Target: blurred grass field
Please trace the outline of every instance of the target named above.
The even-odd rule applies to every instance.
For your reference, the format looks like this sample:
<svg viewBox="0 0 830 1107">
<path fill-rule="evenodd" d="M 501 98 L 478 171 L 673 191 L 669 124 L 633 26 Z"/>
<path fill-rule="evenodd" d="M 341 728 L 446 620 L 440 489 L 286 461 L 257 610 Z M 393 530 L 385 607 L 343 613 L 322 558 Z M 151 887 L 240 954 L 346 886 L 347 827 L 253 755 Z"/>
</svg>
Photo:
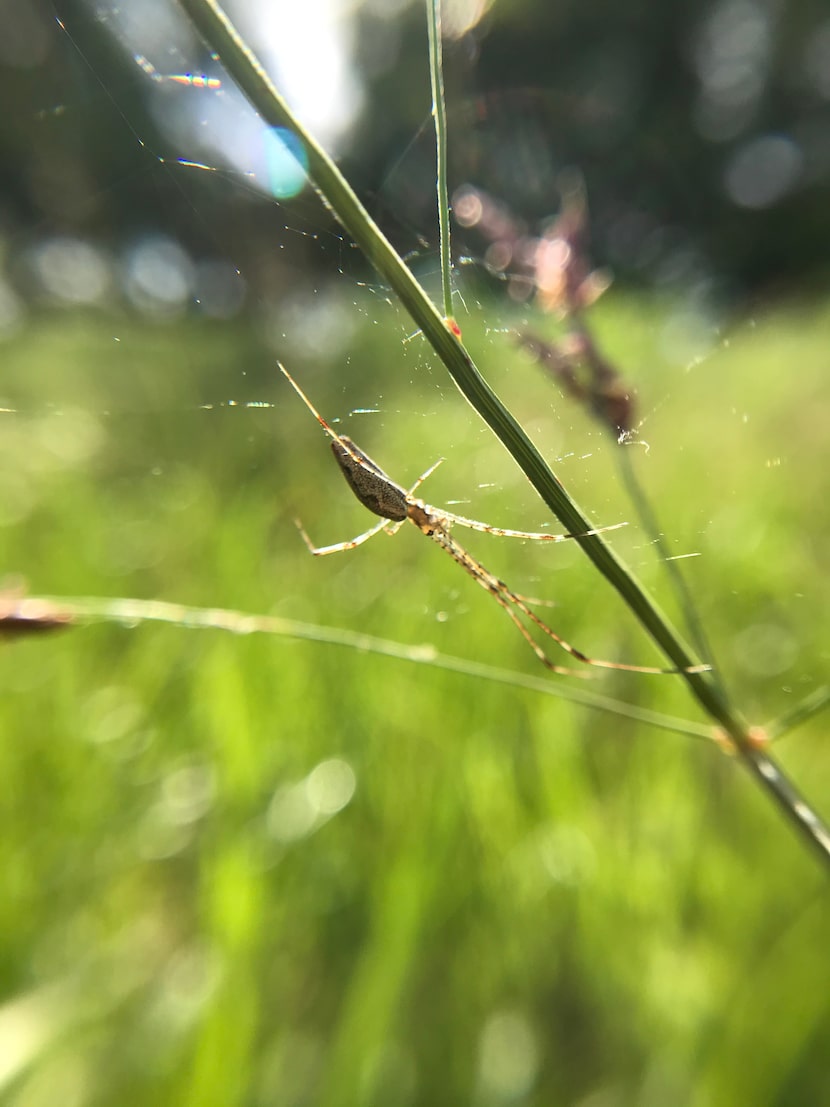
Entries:
<svg viewBox="0 0 830 1107">
<path fill-rule="evenodd" d="M 830 970 L 826 876 L 741 768 L 713 746 L 525 690 L 322 643 L 158 625 L 98 624 L 5 644 L 0 652 L 4 909 L 1 914 L 0 1102 L 22 1107 L 93 1105 L 581 1104 L 585 1106 L 830 1104 Z M 67 313 L 41 316 L 6 345 L 0 430 L 0 536 L 4 572 L 24 577 L 32 594 L 160 599 L 277 615 L 357 631 L 542 677 L 545 672 L 496 604 L 413 527 L 333 558 L 309 558 L 292 523 L 297 514 L 320 545 L 352 537 L 372 522 L 342 481 L 320 430 L 276 370 L 276 356 L 250 326 L 188 322 L 162 326 Z M 741 327 L 688 370 L 664 353 L 665 321 L 655 305 L 613 295 L 593 315 L 600 340 L 638 389 L 645 421 L 635 463 L 675 553 L 700 555 L 682 561 L 729 688 L 753 722 L 776 717 L 826 680 L 830 311 L 826 303 L 771 309 Z M 423 497 L 494 525 L 536 530 L 547 523 L 542 504 L 415 339 L 402 348 L 394 328 L 368 326 L 353 333 L 331 364 L 298 355 L 284 360 L 318 407 L 404 486 L 443 455 Z M 663 573 L 620 488 L 611 441 L 552 388 L 508 340 L 468 321 L 463 337 L 564 483 L 598 523 L 631 522 L 612 543 L 672 611 Z M 654 665 L 662 660 L 578 551 L 458 532 L 462 543 L 517 591 L 556 600 L 545 616 L 559 633 L 594 656 Z M 780 741 L 777 756 L 826 816 L 830 811 L 830 763 L 821 716 Z M 679 679 L 606 672 L 588 687 L 636 705 L 702 721 Z"/>
</svg>

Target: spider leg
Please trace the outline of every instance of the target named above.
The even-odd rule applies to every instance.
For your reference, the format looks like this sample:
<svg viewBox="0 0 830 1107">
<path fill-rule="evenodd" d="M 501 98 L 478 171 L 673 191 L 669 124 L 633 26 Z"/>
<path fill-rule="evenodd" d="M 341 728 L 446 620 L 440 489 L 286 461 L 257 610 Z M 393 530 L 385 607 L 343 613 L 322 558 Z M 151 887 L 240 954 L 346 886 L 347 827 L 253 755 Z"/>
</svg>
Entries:
<svg viewBox="0 0 830 1107">
<path fill-rule="evenodd" d="M 280 370 L 289 382 L 309 410 L 332 440 L 336 441 L 340 441 L 340 437 L 323 418 L 297 383 L 282 363 L 278 361 L 277 363 Z"/>
<path fill-rule="evenodd" d="M 408 491 L 406 496 L 411 497 L 414 492 L 422 485 L 443 462 L 445 458 L 440 458 L 434 463 L 419 477 Z"/>
<path fill-rule="evenodd" d="M 568 675 L 588 675 L 555 665 L 549 659 L 516 614 L 515 608 L 526 616 L 544 633 L 577 660 L 595 667 L 647 674 L 673 674 L 681 671 L 692 672 L 708 671 L 709 666 L 695 666 L 685 670 L 634 665 L 591 658 L 573 646 L 554 631 L 530 609 L 521 597 L 515 593 L 502 581 L 491 573 L 460 546 L 445 529 L 433 518 L 431 527 L 425 531 L 484 588 L 493 596 L 510 617 L 543 665 L 553 672 Z"/>
<path fill-rule="evenodd" d="M 437 528 L 431 532 L 426 532 L 492 596 L 506 613 L 541 663 L 550 671 L 559 675 L 576 676 L 583 679 L 590 679 L 590 674 L 584 670 L 578 670 L 553 664 L 518 617 L 510 604 L 514 598 L 513 594 L 504 582 L 492 574 L 482 565 L 473 558 L 442 528 Z"/>
<path fill-rule="evenodd" d="M 430 509 L 435 515 L 440 515 L 447 525 L 457 524 L 472 530 L 490 533 L 501 537 L 550 542 L 560 542 L 570 539 L 590 536 L 622 528 L 628 524 L 624 522 L 603 527 L 599 527 L 580 534 L 559 534 L 543 532 L 527 532 L 496 527 L 483 522 L 474 520 L 442 510 Z"/>
<path fill-rule="evenodd" d="M 383 530 L 389 528 L 390 521 L 384 519 L 370 529 L 350 540 L 323 547 L 315 547 L 299 520 L 295 519 L 295 523 L 306 546 L 311 554 L 315 556 L 323 556 L 334 553 L 347 551 L 361 545 L 373 536 Z M 394 530 L 390 529 L 388 533 L 395 533 L 400 524 L 394 524 Z"/>
<path fill-rule="evenodd" d="M 503 582 L 497 579 L 495 585 L 484 578 L 476 576 L 478 581 L 496 600 L 512 621 L 543 665 L 550 671 L 559 675 L 577 676 L 583 679 L 591 679 L 591 674 L 585 670 L 577 670 L 555 664 L 548 657 L 531 635 L 510 605 L 513 595 Z M 583 660 L 581 655 L 574 653 L 578 660 Z M 502 589 L 496 586 L 502 584 Z"/>
<path fill-rule="evenodd" d="M 676 674 L 682 672 L 692 673 L 710 671 L 711 665 L 691 666 L 683 669 L 633 665 L 621 662 L 616 662 L 588 657 L 581 651 L 574 647 L 555 632 L 528 607 L 519 596 L 506 589 L 505 596 L 542 631 L 573 657 L 587 664 L 595 667 L 644 674 L 659 675 Z"/>
</svg>

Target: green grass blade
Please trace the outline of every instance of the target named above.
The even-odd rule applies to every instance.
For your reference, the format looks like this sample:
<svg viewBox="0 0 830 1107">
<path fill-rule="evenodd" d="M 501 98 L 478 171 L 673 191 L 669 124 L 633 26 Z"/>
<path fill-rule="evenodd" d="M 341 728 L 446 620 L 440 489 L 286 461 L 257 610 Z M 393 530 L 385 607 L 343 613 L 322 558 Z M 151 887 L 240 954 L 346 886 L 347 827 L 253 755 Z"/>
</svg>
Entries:
<svg viewBox="0 0 830 1107">
<path fill-rule="evenodd" d="M 436 179 L 439 227 L 440 257 L 444 314 L 448 319 L 453 317 L 451 270 L 451 240 L 447 175 L 447 125 L 443 75 L 443 59 L 441 17 L 441 0 L 426 0 L 432 96 L 432 109 L 436 139 Z"/>
<path fill-rule="evenodd" d="M 240 635 L 259 633 L 344 647 L 356 651 L 432 667 L 539 693 L 689 737 L 711 741 L 714 735 L 711 727 L 624 702 L 585 688 L 442 653 L 429 646 L 415 646 L 342 628 L 247 612 L 213 607 L 205 608 L 165 601 L 125 597 L 112 598 L 52 596 L 48 597 L 27 597 L 26 603 L 33 609 L 39 605 L 62 616 L 61 627 L 101 622 L 119 624 L 129 627 L 148 622 L 160 622 L 187 629 L 219 630 Z"/>
</svg>

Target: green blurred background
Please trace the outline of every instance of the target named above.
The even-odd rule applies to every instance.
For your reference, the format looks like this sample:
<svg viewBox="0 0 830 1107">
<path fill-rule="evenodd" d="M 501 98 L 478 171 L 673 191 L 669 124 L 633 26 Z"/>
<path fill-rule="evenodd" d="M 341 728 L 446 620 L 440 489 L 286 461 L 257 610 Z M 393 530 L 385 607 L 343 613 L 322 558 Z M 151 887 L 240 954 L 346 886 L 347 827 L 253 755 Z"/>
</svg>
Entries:
<svg viewBox="0 0 830 1107">
<path fill-rule="evenodd" d="M 313 641 L 111 621 L 1 645 L 3 879 L 0 1032 L 0 1103 L 41 1105 L 578 1104 L 585 1106 L 829 1103 L 830 971 L 826 875 L 739 766 L 712 745 L 577 706 L 552 695 Z M 549 523 L 535 495 L 452 387 L 408 322 L 307 193 L 274 204 L 217 154 L 195 158 L 188 129 L 166 143 L 214 172 L 158 163 L 150 93 L 200 109 L 209 90 L 151 81 L 146 101 L 128 90 L 140 69 L 110 34 L 119 9 L 76 4 L 45 12 L 42 62 L 7 65 L 23 113 L 4 123 L 23 137 L 6 160 L 0 518 L 3 571 L 39 595 L 156 599 L 265 613 L 358 632 L 543 677 L 545 672 L 496 604 L 413 527 L 327 560 L 308 557 L 292 522 L 298 514 L 317 543 L 342 541 L 371 524 L 338 475 L 324 436 L 275 368 L 282 358 L 319 408 L 404 485 L 444 455 L 423 495 L 494 525 L 536 530 Z M 690 260 L 696 220 L 647 208 L 661 250 L 605 296 L 588 316 L 598 341 L 639 393 L 642 446 L 632 448 L 636 470 L 687 576 L 729 689 L 753 722 L 775 718 L 826 682 L 828 357 L 830 318 L 817 225 L 806 222 L 810 251 L 786 255 L 796 280 L 771 292 L 768 271 L 732 248 L 723 190 L 724 222 Z M 520 325 L 552 338 L 561 325 L 506 297 L 504 285 L 470 265 L 457 271 L 464 341 L 575 496 L 600 524 L 629 520 L 613 544 L 669 609 L 675 611 L 659 561 L 620 485 L 613 440 L 547 382 L 511 338 Z M 556 601 L 545 614 L 557 631 L 591 655 L 653 665 L 660 658 L 577 551 L 460 532 L 460 541 L 519 592 Z M 434 234 L 396 184 L 422 172 L 407 158 L 365 185 L 427 281 L 434 281 Z M 541 54 L 529 8 L 503 4 L 458 39 L 473 91 L 477 57 Z M 586 687 L 628 703 L 703 722 L 679 680 L 606 672 Z M 782 739 L 775 753 L 826 814 L 830 764 L 819 718 Z M 400 101 L 389 100 L 389 127 L 416 133 L 404 98 L 428 106 L 422 40 L 400 54 Z M 612 261 L 611 206 L 633 204 L 622 184 L 592 179 L 590 159 L 578 158 L 596 202 L 597 254 Z M 771 228 L 787 204 L 813 211 L 798 190 L 733 218 Z M 533 119 L 538 164 L 553 179 L 560 128 Z M 340 144 L 369 177 L 376 163 L 359 138 L 380 92 Z M 503 180 L 498 194 L 529 224 L 558 206 L 537 207 Z M 201 55 L 151 58 L 157 75 L 205 71 Z M 388 18 L 403 43 L 421 18 L 416 6 Z M 134 17 L 142 33 L 173 15 L 159 4 Z M 48 147 L 41 177 L 32 169 L 46 127 L 67 157 Z M 453 181 L 495 187 L 467 161 Z M 733 4 L 729 11 L 763 23 L 765 7 Z M 666 6 L 641 5 L 648 26 Z M 503 13 L 517 38 L 496 33 Z M 502 122 L 484 137 L 497 150 Z"/>
</svg>

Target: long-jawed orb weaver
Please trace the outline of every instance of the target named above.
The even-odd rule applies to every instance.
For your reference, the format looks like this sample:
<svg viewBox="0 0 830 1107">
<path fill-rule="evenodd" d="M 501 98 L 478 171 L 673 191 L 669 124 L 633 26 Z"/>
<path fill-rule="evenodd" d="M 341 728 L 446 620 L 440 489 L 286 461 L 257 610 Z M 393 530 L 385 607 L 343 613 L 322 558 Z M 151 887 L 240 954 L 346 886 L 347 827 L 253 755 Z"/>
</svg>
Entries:
<svg viewBox="0 0 830 1107">
<path fill-rule="evenodd" d="M 450 532 L 454 524 L 503 537 L 549 542 L 561 542 L 576 536 L 569 534 L 534 533 L 499 528 L 428 505 L 412 495 L 440 464 L 440 460 L 431 466 L 408 491 L 397 484 L 364 452 L 347 436 L 337 434 L 316 409 L 286 368 L 280 363 L 279 368 L 329 437 L 333 454 L 352 492 L 364 507 L 382 519 L 379 523 L 352 539 L 324 547 L 315 547 L 298 520 L 297 526 L 308 549 L 316 557 L 354 549 L 381 531 L 394 535 L 407 519 L 448 553 L 481 586 L 492 595 L 508 615 L 542 664 L 556 674 L 587 676 L 585 672 L 556 665 L 550 660 L 516 613 L 521 612 L 540 630 L 574 658 L 591 666 L 647 674 L 659 674 L 705 671 L 709 666 L 696 666 L 687 670 L 669 669 L 635 665 L 592 658 L 565 641 L 532 611 L 526 598 L 514 592 L 459 545 Z M 592 534 L 615 529 L 626 524 L 622 523 L 587 532 Z"/>
</svg>

